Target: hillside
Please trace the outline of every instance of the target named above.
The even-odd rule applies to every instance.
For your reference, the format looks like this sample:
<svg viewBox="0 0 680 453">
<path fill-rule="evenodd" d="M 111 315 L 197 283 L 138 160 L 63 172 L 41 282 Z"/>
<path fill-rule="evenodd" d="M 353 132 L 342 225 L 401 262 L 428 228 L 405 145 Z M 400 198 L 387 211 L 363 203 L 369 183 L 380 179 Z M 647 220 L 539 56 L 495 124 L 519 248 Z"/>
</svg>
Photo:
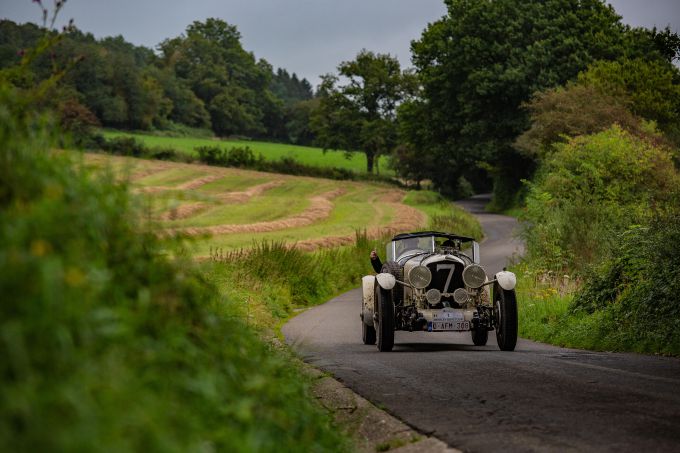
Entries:
<svg viewBox="0 0 680 453">
<path fill-rule="evenodd" d="M 354 242 L 356 230 L 365 230 L 370 238 L 376 238 L 387 232 L 413 230 L 427 226 L 429 217 L 426 213 L 404 203 L 405 191 L 385 185 L 290 176 L 244 170 L 91 154 L 86 154 L 86 164 L 96 169 L 109 167 L 121 177 L 129 177 L 136 192 L 148 196 L 150 214 L 157 222 L 159 232 L 171 234 L 180 233 L 192 238 L 195 256 L 206 257 L 213 250 L 229 251 L 265 241 L 281 242 L 306 251 L 329 246 L 347 245 Z"/>
</svg>

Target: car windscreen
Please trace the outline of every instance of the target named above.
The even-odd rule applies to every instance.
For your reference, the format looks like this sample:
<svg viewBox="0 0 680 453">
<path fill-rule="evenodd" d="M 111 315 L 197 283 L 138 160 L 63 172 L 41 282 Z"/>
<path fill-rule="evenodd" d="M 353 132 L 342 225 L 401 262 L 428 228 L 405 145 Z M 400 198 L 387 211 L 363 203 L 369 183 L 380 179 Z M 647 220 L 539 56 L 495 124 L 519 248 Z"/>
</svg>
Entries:
<svg viewBox="0 0 680 453">
<path fill-rule="evenodd" d="M 426 237 L 415 237 L 400 239 L 392 242 L 394 249 L 394 257 L 397 258 L 405 254 L 419 251 L 428 252 L 434 252 L 434 236 L 428 236 Z M 392 255 L 389 251 L 387 255 Z"/>
</svg>

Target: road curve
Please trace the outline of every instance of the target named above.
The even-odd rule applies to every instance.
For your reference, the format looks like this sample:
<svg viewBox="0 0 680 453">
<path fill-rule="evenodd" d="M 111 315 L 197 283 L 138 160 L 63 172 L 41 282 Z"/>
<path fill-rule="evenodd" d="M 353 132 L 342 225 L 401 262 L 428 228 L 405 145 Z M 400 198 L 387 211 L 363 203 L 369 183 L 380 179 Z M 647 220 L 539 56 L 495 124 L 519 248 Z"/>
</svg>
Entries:
<svg viewBox="0 0 680 453">
<path fill-rule="evenodd" d="M 469 334 L 455 333 L 396 332 L 394 351 L 380 354 L 375 347 L 362 345 L 359 314 L 361 295 L 357 288 L 295 317 L 282 328 L 286 340 L 308 362 L 331 373 L 352 389 L 422 432 L 433 435 L 459 449 L 476 452 L 503 451 L 680 451 L 680 359 L 629 354 L 593 352 L 560 348 L 520 339 L 514 352 L 500 352 L 491 333 L 488 346 L 473 347 Z M 480 218 L 486 238 L 482 246 L 482 263 L 491 273 L 503 267 L 509 255 L 521 252 L 521 243 L 510 238 L 515 222 L 510 217 L 483 213 L 484 198 L 475 198 L 460 203 Z"/>
</svg>

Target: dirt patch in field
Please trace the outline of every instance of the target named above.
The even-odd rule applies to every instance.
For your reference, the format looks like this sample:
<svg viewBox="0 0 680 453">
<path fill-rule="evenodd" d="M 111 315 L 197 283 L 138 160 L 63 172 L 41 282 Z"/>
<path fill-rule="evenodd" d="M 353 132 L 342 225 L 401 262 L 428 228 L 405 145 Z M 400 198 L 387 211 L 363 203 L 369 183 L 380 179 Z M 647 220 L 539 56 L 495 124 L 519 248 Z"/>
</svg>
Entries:
<svg viewBox="0 0 680 453">
<path fill-rule="evenodd" d="M 204 227 L 194 227 L 170 229 L 164 230 L 170 234 L 181 233 L 188 236 L 207 235 L 216 235 L 242 233 L 257 233 L 275 231 L 286 229 L 304 227 L 312 224 L 329 216 L 334 206 L 332 200 L 345 192 L 341 189 L 339 189 L 310 198 L 310 206 L 303 212 L 297 215 L 284 219 L 273 221 L 248 224 L 229 224 Z"/>
<path fill-rule="evenodd" d="M 244 203 L 256 196 L 260 196 L 265 192 L 271 189 L 282 185 L 285 182 L 281 180 L 275 180 L 266 183 L 254 186 L 245 191 L 239 192 L 229 192 L 218 195 L 217 199 L 224 202 L 240 203 Z"/>
<path fill-rule="evenodd" d="M 392 190 L 382 194 L 379 198 L 381 202 L 388 203 L 402 203 L 403 200 L 406 194 L 404 191 L 398 190 Z"/>
<path fill-rule="evenodd" d="M 278 180 L 255 186 L 243 192 L 232 192 L 221 194 L 215 197 L 219 202 L 234 203 L 245 203 L 255 196 L 261 195 L 268 190 L 283 184 L 283 181 Z M 158 219 L 164 221 L 170 221 L 190 218 L 194 215 L 206 210 L 212 205 L 204 202 L 197 202 L 184 204 L 161 213 Z M 198 184 L 198 179 L 184 185 L 183 190 L 190 190 L 201 186 L 190 186 L 192 184 Z M 219 176 L 207 182 L 203 182 L 201 185 L 206 184 L 220 178 L 219 174 L 213 176 Z M 209 177 L 202 178 L 204 181 Z"/>
<path fill-rule="evenodd" d="M 191 217 L 209 208 L 210 206 L 209 204 L 201 202 L 197 202 L 195 203 L 190 203 L 181 205 L 177 207 L 164 212 L 159 215 L 158 219 L 162 221 L 170 221 L 190 218 Z"/>
<path fill-rule="evenodd" d="M 147 165 L 133 168 L 130 175 L 130 181 L 134 182 L 155 174 L 165 171 L 171 168 L 170 164 L 166 163 L 155 164 L 153 165 Z"/>
<path fill-rule="evenodd" d="M 396 218 L 388 225 L 384 227 L 373 227 L 366 230 L 366 234 L 371 239 L 376 239 L 386 235 L 390 235 L 403 232 L 415 230 L 425 225 L 427 218 L 424 213 L 412 207 L 398 203 L 388 203 L 394 206 L 396 214 Z M 296 242 L 290 246 L 305 251 L 312 251 L 321 248 L 328 248 L 354 244 L 356 238 L 355 234 L 342 236 L 333 236 Z"/>
<path fill-rule="evenodd" d="M 142 193 L 155 193 L 174 190 L 174 191 L 191 190 L 195 189 L 225 177 L 221 174 L 211 174 L 196 178 L 176 186 L 148 186 L 150 187 L 137 188 L 136 191 Z"/>
<path fill-rule="evenodd" d="M 212 182 L 220 179 L 225 176 L 221 174 L 210 174 L 212 175 L 207 175 L 187 182 L 177 186 L 173 189 L 178 190 L 190 190 L 195 189 Z"/>
</svg>

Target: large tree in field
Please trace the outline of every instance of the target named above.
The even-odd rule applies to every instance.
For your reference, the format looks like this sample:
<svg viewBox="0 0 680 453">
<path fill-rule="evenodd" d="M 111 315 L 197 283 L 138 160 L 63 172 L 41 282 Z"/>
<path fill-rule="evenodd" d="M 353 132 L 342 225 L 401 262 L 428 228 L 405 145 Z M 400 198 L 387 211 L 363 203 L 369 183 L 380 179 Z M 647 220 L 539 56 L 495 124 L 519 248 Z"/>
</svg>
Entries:
<svg viewBox="0 0 680 453">
<path fill-rule="evenodd" d="M 319 144 L 325 149 L 352 151 L 360 151 L 366 154 L 368 173 L 373 172 L 375 158 L 379 155 L 389 153 L 396 144 L 396 130 L 395 126 L 396 106 L 405 96 L 409 88 L 411 76 L 401 71 L 399 61 L 390 55 L 378 54 L 363 49 L 354 60 L 341 63 L 338 68 L 338 75 L 327 75 L 323 77 L 319 92 L 319 104 L 312 117 L 312 127 Z"/>
<path fill-rule="evenodd" d="M 637 50 L 635 44 L 613 9 L 600 0 L 447 0 L 448 14 L 440 20 L 429 25 L 420 39 L 412 44 L 413 60 L 419 72 L 423 90 L 419 116 L 407 118 L 429 128 L 427 149 L 443 164 L 431 177 L 441 189 L 454 190 L 460 176 L 481 164 L 494 176 L 496 201 L 501 205 L 511 202 L 509 198 L 517 189 L 521 178 L 528 176 L 534 163 L 514 150 L 512 143 L 529 125 L 528 115 L 521 107 L 535 92 L 563 84 L 574 77 L 596 59 L 612 60 Z"/>
</svg>

